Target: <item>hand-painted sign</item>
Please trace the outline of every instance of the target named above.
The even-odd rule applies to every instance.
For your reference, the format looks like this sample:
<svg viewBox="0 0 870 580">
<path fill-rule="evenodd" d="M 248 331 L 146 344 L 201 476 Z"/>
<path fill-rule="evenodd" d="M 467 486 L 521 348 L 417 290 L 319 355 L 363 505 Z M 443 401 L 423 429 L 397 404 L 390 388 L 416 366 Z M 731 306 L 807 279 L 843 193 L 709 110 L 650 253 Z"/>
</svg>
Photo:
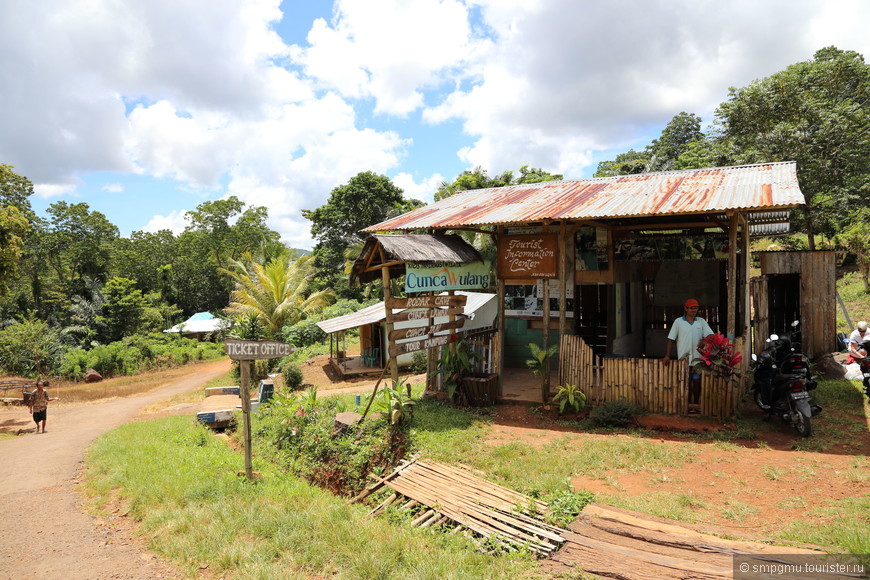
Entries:
<svg viewBox="0 0 870 580">
<path fill-rule="evenodd" d="M 421 308 L 450 307 L 464 306 L 467 302 L 467 295 L 440 295 L 438 296 L 422 296 L 403 298 L 390 298 L 387 306 L 391 309 Z"/>
<path fill-rule="evenodd" d="M 390 341 L 416 338 L 432 335 L 439 332 L 449 330 L 455 330 L 460 328 L 464 325 L 465 319 L 461 318 L 447 323 L 430 326 L 420 326 L 408 328 L 404 328 L 393 330 L 389 335 Z"/>
<path fill-rule="evenodd" d="M 276 341 L 263 341 L 231 339 L 226 339 L 225 344 L 227 355 L 233 360 L 262 360 L 286 356 L 297 350 L 292 345 Z"/>
<path fill-rule="evenodd" d="M 558 236 L 554 234 L 533 234 L 529 235 L 503 236 L 498 239 L 498 276 L 503 279 L 520 278 L 552 278 L 557 276 L 557 266 Z"/>
<path fill-rule="evenodd" d="M 406 279 L 405 292 L 410 293 L 429 291 L 456 290 L 461 289 L 487 289 L 490 284 L 490 265 L 483 262 L 475 262 L 459 264 L 448 264 L 426 265 L 408 262 L 406 266 Z"/>
<path fill-rule="evenodd" d="M 406 353 L 409 353 L 445 345 L 453 340 L 452 335 L 441 335 L 420 340 L 392 345 L 390 348 L 390 356 L 396 356 Z"/>
<path fill-rule="evenodd" d="M 411 309 L 396 313 L 392 313 L 387 316 L 387 322 L 414 321 L 423 321 L 432 318 L 445 316 L 462 314 L 465 310 L 461 307 L 449 308 L 445 309 L 441 308 L 427 309 Z"/>
</svg>

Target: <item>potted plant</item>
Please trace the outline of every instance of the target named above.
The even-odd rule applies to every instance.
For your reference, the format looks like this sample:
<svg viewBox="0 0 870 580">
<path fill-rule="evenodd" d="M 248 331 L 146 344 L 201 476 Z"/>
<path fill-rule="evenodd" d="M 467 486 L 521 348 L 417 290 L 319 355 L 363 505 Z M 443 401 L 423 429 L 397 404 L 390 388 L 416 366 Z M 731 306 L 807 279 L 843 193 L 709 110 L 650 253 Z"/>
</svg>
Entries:
<svg viewBox="0 0 870 580">
<path fill-rule="evenodd" d="M 473 406 L 481 406 L 495 403 L 497 383 L 497 375 L 488 375 L 477 373 L 476 368 L 480 358 L 468 341 L 460 340 L 455 343 L 455 349 L 444 348 L 436 372 L 445 376 L 443 384 L 449 399 L 459 404 L 467 404 Z"/>
</svg>

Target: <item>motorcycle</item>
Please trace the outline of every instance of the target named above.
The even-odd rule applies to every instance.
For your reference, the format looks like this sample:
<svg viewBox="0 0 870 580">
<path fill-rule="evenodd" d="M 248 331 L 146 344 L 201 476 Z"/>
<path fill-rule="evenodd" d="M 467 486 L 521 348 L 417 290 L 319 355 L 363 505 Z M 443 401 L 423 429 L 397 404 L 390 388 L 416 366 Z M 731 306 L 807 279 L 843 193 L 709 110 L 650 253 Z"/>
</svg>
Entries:
<svg viewBox="0 0 870 580">
<path fill-rule="evenodd" d="M 823 410 L 820 406 L 810 404 L 812 399 L 809 392 L 817 387 L 817 381 L 811 376 L 809 358 L 801 352 L 800 333 L 797 329 L 798 320 L 792 323 L 792 331 L 784 338 L 773 333 L 767 341 L 768 345 L 760 354 L 751 356 L 755 362 L 752 388 L 755 404 L 770 416 L 777 416 L 787 423 L 791 423 L 798 434 L 807 438 L 812 434 L 811 417 L 819 414 Z M 870 358 L 868 358 L 868 373 L 870 373 Z"/>
<path fill-rule="evenodd" d="M 870 340 L 865 340 L 862 346 L 865 356 L 857 361 L 863 376 L 863 384 L 865 395 L 870 399 Z"/>
</svg>

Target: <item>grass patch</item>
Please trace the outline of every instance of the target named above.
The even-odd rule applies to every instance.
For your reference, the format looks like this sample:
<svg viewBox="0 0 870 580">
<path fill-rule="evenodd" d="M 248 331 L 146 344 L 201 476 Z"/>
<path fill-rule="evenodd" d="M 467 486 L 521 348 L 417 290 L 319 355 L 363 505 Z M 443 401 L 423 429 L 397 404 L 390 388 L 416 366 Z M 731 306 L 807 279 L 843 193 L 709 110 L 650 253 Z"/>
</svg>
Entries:
<svg viewBox="0 0 870 580">
<path fill-rule="evenodd" d="M 831 505 L 817 508 L 814 514 L 824 521 L 824 526 L 818 522 L 794 521 L 786 525 L 777 536 L 784 539 L 808 542 L 824 546 L 835 546 L 859 557 L 865 565 L 870 565 L 870 536 L 867 532 L 870 522 L 870 493 L 862 496 L 847 498 L 835 501 Z"/>
<path fill-rule="evenodd" d="M 763 467 L 761 471 L 764 476 L 773 481 L 779 481 L 783 477 L 784 473 L 781 469 L 775 466 L 768 465 Z"/>
<path fill-rule="evenodd" d="M 612 494 L 601 496 L 602 501 L 610 505 L 662 517 L 691 523 L 698 520 L 694 510 L 707 506 L 688 493 L 656 492 L 652 493 L 646 493 L 640 496 L 632 496 Z"/>
<path fill-rule="evenodd" d="M 363 578 L 482 578 L 533 577 L 535 564 L 527 558 L 505 555 L 493 557 L 475 552 L 465 538 L 397 525 L 384 518 L 367 518 L 364 506 L 347 505 L 344 500 L 281 472 L 255 455 L 255 467 L 265 478 L 254 485 L 235 475 L 242 466 L 242 458 L 188 417 L 172 417 L 128 424 L 99 439 L 88 453 L 89 470 L 86 481 L 91 494 L 118 496 L 151 537 L 152 548 L 175 561 L 189 577 L 197 574 L 200 566 L 209 563 L 211 574 L 229 574 L 237 578 L 284 578 L 321 576 Z"/>
<path fill-rule="evenodd" d="M 723 517 L 730 520 L 740 521 L 758 514 L 759 510 L 754 507 L 733 499 L 727 501 L 725 505 L 720 510 Z"/>
</svg>

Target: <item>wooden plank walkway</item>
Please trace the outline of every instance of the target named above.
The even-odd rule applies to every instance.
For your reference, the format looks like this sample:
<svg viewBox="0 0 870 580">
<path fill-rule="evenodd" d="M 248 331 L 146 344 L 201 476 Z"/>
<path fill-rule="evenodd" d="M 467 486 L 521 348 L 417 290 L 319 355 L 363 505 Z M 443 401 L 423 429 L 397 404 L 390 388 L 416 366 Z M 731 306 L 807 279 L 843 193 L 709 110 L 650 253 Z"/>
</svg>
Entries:
<svg viewBox="0 0 870 580">
<path fill-rule="evenodd" d="M 443 525 L 456 526 L 453 532 L 467 530 L 478 536 L 495 541 L 507 549 L 515 549 L 521 546 L 543 557 L 552 553 L 564 543 L 562 535 L 566 530 L 547 524 L 543 517 L 547 510 L 545 503 L 483 479 L 467 470 L 433 462 L 409 461 L 352 500 L 360 501 L 385 485 L 395 492 L 369 513 L 373 516 L 392 504 L 408 509 L 422 507 L 411 524 L 417 526 Z"/>
<path fill-rule="evenodd" d="M 650 516 L 599 504 L 588 505 L 575 522 L 570 525 L 571 530 L 563 534 L 566 541 L 563 548 L 549 558 L 553 570 L 575 570 L 579 567 L 588 573 L 625 580 L 691 579 L 704 580 L 730 579 L 734 577 L 734 556 L 752 556 L 752 563 L 777 563 L 777 555 L 800 555 L 823 556 L 824 552 L 811 549 L 779 546 L 753 541 L 729 540 Z M 815 578 L 822 579 L 844 578 L 845 576 L 820 574 Z"/>
</svg>

